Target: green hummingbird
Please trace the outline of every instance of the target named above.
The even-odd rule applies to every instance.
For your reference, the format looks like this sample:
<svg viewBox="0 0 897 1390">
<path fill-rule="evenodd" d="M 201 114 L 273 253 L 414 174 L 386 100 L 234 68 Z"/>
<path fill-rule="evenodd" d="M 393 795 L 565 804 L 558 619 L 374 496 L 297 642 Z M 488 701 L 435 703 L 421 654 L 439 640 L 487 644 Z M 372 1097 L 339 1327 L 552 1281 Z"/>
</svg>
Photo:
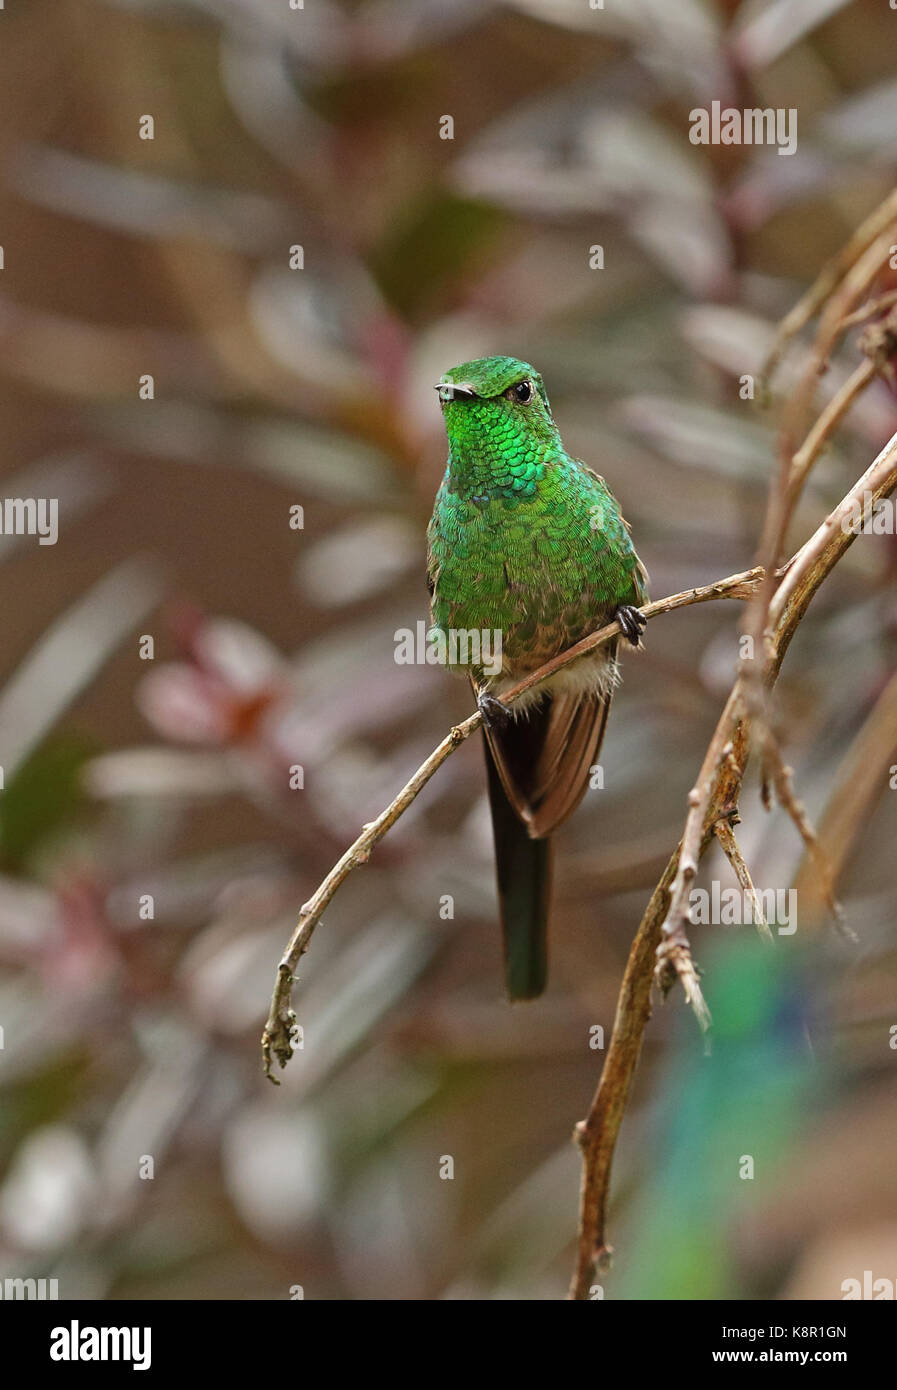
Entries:
<svg viewBox="0 0 897 1390">
<path fill-rule="evenodd" d="M 647 578 L 618 505 L 602 478 L 565 451 L 541 376 L 527 362 L 500 355 L 467 362 L 448 371 L 437 385 L 448 437 L 448 461 L 428 530 L 428 586 L 431 598 L 431 640 L 438 637 L 450 668 L 470 677 L 483 718 L 489 797 L 494 834 L 507 989 L 511 1000 L 535 998 L 544 990 L 547 976 L 547 921 L 551 873 L 551 833 L 572 814 L 584 796 L 601 746 L 617 676 L 616 640 L 568 665 L 508 707 L 497 698 L 521 678 L 615 617 L 630 643 L 638 647 L 645 620 L 637 609 L 647 601 Z"/>
</svg>

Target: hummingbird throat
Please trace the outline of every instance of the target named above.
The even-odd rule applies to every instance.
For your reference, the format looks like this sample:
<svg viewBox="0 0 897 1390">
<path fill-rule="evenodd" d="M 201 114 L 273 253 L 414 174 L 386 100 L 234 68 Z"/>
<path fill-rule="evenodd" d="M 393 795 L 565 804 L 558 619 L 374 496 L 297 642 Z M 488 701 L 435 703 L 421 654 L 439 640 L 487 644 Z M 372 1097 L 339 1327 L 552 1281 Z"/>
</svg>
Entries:
<svg viewBox="0 0 897 1390">
<path fill-rule="evenodd" d="M 481 505 L 493 500 L 505 500 L 511 504 L 534 496 L 552 458 L 562 451 L 561 441 L 542 418 L 522 416 L 522 408 L 515 409 L 501 398 L 450 403 L 444 410 L 449 444 L 449 478 L 452 491 Z"/>
</svg>

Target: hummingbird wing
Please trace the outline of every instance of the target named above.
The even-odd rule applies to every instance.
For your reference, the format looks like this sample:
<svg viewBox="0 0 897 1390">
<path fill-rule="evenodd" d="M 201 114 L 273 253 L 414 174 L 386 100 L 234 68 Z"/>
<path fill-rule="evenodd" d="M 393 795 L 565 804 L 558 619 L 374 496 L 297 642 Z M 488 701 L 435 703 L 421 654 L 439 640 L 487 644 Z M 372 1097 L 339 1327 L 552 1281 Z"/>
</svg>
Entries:
<svg viewBox="0 0 897 1390">
<path fill-rule="evenodd" d="M 599 755 L 610 708 L 611 692 L 602 695 L 573 692 L 549 692 L 544 700 L 502 728 L 486 729 L 487 740 L 506 796 L 533 840 L 548 836 L 574 812 L 589 788 L 590 772 Z M 617 642 L 608 646 L 609 660 L 615 660 Z"/>
</svg>

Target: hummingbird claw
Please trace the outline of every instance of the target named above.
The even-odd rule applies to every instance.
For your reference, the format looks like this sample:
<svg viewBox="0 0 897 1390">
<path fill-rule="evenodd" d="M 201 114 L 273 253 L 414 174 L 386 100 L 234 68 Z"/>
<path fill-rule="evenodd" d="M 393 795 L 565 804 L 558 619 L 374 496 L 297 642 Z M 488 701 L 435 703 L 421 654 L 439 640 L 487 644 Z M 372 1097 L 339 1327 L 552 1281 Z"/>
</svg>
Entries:
<svg viewBox="0 0 897 1390">
<path fill-rule="evenodd" d="M 497 731 L 505 727 L 514 717 L 509 707 L 496 697 L 485 692 L 480 692 L 477 697 L 477 705 L 483 721 L 484 726 L 488 729 Z"/>
<path fill-rule="evenodd" d="M 639 647 L 641 634 L 647 624 L 647 620 L 637 607 L 630 605 L 620 605 L 616 611 L 615 616 L 620 625 L 623 634 L 632 646 Z"/>
</svg>

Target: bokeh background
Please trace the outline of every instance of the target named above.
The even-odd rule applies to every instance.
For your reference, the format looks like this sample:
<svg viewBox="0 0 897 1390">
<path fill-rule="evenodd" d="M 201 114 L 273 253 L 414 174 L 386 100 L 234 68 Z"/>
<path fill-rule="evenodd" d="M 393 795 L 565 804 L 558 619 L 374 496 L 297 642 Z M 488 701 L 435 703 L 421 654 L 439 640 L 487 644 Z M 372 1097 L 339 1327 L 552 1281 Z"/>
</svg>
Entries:
<svg viewBox="0 0 897 1390">
<path fill-rule="evenodd" d="M 300 907 L 330 865 L 471 703 L 466 687 L 436 668 L 396 665 L 393 633 L 426 617 L 424 530 L 446 453 L 432 382 L 455 362 L 493 352 L 518 354 L 543 372 L 567 447 L 605 475 L 623 505 L 658 597 L 752 564 L 774 458 L 777 409 L 739 398 L 739 377 L 757 371 L 776 321 L 892 185 L 897 161 L 897 14 L 885 0 L 605 0 L 369 0 L 14 0 L 0 12 L 0 337 L 3 495 L 60 498 L 59 544 L 3 536 L 0 624 L 0 1277 L 56 1276 L 62 1297 L 217 1298 L 425 1299 L 560 1298 L 569 1278 L 580 1175 L 571 1136 L 601 1072 L 590 1029 L 610 1028 L 627 946 L 681 827 L 686 796 L 734 673 L 740 609 L 732 603 L 692 608 L 652 623 L 644 655 L 628 657 L 602 760 L 606 778 L 559 838 L 550 992 L 536 1005 L 505 1004 L 480 747 L 460 749 L 327 912 L 302 967 L 297 1006 L 306 1041 L 275 1090 L 261 1075 L 259 1041 L 277 960 Z M 607 1297 L 839 1298 L 846 1277 L 897 1277 L 895 910 L 897 542 L 865 536 L 823 588 L 788 655 L 775 708 L 801 797 L 840 853 L 842 900 L 860 944 L 849 948 L 815 912 L 769 949 L 750 927 L 698 927 L 693 941 L 716 1024 L 709 1056 L 678 991 L 654 1012 L 615 1168 Z M 799 544 L 897 428 L 896 396 L 880 381 L 858 404 L 813 476 L 792 528 Z M 688 111 L 711 101 L 798 109 L 798 151 L 690 145 Z M 739 834 L 759 888 L 801 884 L 801 846 L 785 814 L 765 813 L 749 778 Z M 850 337 L 820 389 L 830 393 L 858 360 Z M 717 852 L 700 880 L 735 884 Z M 799 351 L 777 381 L 787 392 Z"/>
</svg>

